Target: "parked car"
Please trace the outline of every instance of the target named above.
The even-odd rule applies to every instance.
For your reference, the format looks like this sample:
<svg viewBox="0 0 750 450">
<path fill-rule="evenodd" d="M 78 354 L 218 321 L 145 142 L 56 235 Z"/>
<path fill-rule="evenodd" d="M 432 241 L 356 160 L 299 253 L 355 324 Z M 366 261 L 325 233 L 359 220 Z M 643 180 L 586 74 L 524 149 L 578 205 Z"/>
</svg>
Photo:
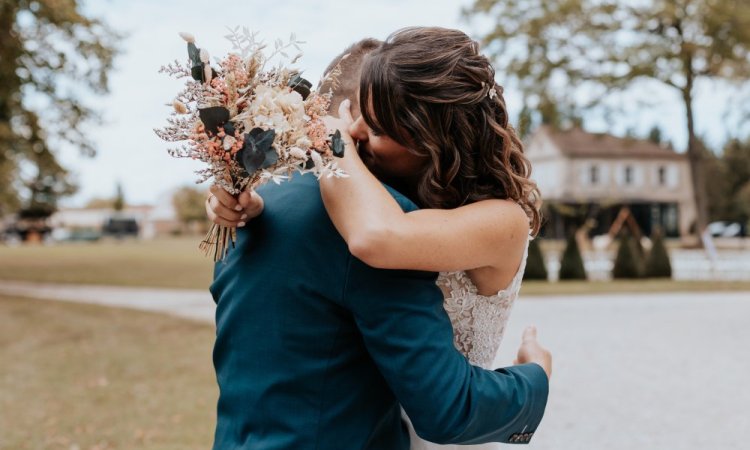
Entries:
<svg viewBox="0 0 750 450">
<path fill-rule="evenodd" d="M 139 227 L 137 222 L 134 218 L 122 217 L 110 217 L 105 223 L 102 229 L 103 234 L 120 238 L 125 237 L 137 237 L 139 233 Z"/>
<path fill-rule="evenodd" d="M 739 222 L 721 221 L 717 221 L 709 224 L 707 228 L 712 237 L 745 237 L 747 233 L 744 225 Z"/>
</svg>

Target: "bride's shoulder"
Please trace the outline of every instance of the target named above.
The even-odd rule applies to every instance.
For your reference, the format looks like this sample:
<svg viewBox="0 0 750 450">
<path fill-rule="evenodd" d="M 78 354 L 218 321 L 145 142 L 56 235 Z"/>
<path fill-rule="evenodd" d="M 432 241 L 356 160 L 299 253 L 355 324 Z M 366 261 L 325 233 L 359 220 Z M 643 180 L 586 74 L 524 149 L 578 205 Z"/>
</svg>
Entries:
<svg viewBox="0 0 750 450">
<path fill-rule="evenodd" d="M 530 223 L 528 215 L 521 205 L 511 200 L 499 199 L 486 199 L 461 207 L 467 215 L 471 215 L 482 218 L 487 225 L 498 225 L 497 231 L 502 236 L 511 236 L 517 240 L 519 236 L 524 238 L 528 236 L 530 231 Z M 525 242 L 525 238 L 520 240 Z"/>
<path fill-rule="evenodd" d="M 464 213 L 476 229 L 478 234 L 482 235 L 485 248 L 493 255 L 491 262 L 485 266 L 471 270 L 469 274 L 482 292 L 494 292 L 497 286 L 504 287 L 512 280 L 520 266 L 524 256 L 529 238 L 530 230 L 530 222 L 525 210 L 518 204 L 510 200 L 494 199 L 489 199 L 476 202 L 464 207 Z"/>
</svg>

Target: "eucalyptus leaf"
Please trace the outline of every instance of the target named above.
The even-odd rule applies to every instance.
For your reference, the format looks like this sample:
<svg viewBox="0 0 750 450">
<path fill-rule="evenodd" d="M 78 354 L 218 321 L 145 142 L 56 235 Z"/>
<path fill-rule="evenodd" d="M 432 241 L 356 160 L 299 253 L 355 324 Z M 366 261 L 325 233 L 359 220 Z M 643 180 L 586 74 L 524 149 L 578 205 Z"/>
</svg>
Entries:
<svg viewBox="0 0 750 450">
<path fill-rule="evenodd" d="M 198 63 L 200 64 L 194 65 L 191 68 L 191 75 L 193 79 L 197 81 L 204 82 L 205 80 L 204 72 L 203 67 L 204 67 L 202 63 Z"/>
<path fill-rule="evenodd" d="M 290 79 L 287 85 L 297 92 L 302 96 L 303 100 L 306 100 L 311 93 L 312 83 L 307 80 L 298 74 L 293 75 Z"/>
<path fill-rule="evenodd" d="M 203 67 L 204 69 L 204 65 L 200 59 L 200 49 L 196 46 L 194 42 L 188 42 L 187 45 L 188 54 L 191 64 L 191 77 L 197 81 L 205 82 Z"/>
<path fill-rule="evenodd" d="M 200 49 L 192 42 L 191 42 L 187 44 L 188 52 L 189 57 L 193 66 L 194 66 L 201 63 L 200 56 Z"/>
<path fill-rule="evenodd" d="M 345 146 L 340 130 L 335 130 L 337 131 L 330 136 L 331 140 L 329 145 L 332 151 L 334 156 L 340 158 L 344 156 Z"/>
<path fill-rule="evenodd" d="M 211 107 L 199 109 L 199 116 L 206 130 L 209 135 L 216 135 L 218 132 L 220 127 L 229 121 L 230 113 L 228 109 L 220 106 L 215 107 Z"/>
<path fill-rule="evenodd" d="M 234 125 L 231 121 L 227 121 L 227 122 L 223 124 L 223 128 L 226 135 L 230 136 L 234 136 L 236 129 Z"/>
<path fill-rule="evenodd" d="M 275 136 L 275 130 L 264 130 L 260 128 L 255 128 L 245 135 L 245 137 L 242 149 L 238 153 L 238 160 L 247 173 L 251 174 L 262 168 L 267 168 L 278 161 L 278 155 L 273 147 L 273 143 Z"/>
</svg>

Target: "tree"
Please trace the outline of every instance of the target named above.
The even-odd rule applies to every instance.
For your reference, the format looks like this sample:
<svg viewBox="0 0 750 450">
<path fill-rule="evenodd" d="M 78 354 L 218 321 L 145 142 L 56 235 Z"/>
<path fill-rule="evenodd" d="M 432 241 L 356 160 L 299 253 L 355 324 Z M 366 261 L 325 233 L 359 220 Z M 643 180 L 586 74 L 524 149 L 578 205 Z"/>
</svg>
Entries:
<svg viewBox="0 0 750 450">
<path fill-rule="evenodd" d="M 744 218 L 744 223 L 746 227 L 750 227 L 750 179 L 748 182 L 743 185 L 736 194 L 734 202 L 735 207 L 742 216 L 742 221 Z"/>
<path fill-rule="evenodd" d="M 656 230 L 653 234 L 652 239 L 652 247 L 647 258 L 645 268 L 645 278 L 672 278 L 672 271 L 670 259 L 668 252 L 664 243 L 663 234 L 660 230 Z"/>
<path fill-rule="evenodd" d="M 58 163 L 55 147 L 61 143 L 68 143 L 78 147 L 84 155 L 94 155 L 95 151 L 85 132 L 87 126 L 97 117 L 91 109 L 80 100 L 81 93 L 87 91 L 101 95 L 108 91 L 108 75 L 116 52 L 114 42 L 121 37 L 107 28 L 102 22 L 82 15 L 78 0 L 0 0 L 0 216 L 21 208 L 21 216 L 44 217 L 55 211 L 59 197 L 73 193 L 76 187 L 70 179 L 70 174 Z"/>
<path fill-rule="evenodd" d="M 718 156 L 712 152 L 706 151 L 704 157 L 707 180 L 712 180 L 707 185 L 707 196 L 709 203 L 709 216 L 711 221 L 734 221 L 746 223 L 750 220 L 750 208 L 747 196 L 742 194 L 750 183 L 750 139 L 743 140 L 733 139 L 727 142 Z"/>
<path fill-rule="evenodd" d="M 750 77 L 750 2 L 731 0 L 654 0 L 647 2 L 626 2 L 591 0 L 476 0 L 463 14 L 469 16 L 488 15 L 496 19 L 493 28 L 484 36 L 483 40 L 508 77 L 516 79 L 525 95 L 551 99 L 558 105 L 576 104 L 585 109 L 597 105 L 611 93 L 632 88 L 641 80 L 654 81 L 677 91 L 685 107 L 685 120 L 688 137 L 687 154 L 690 162 L 699 231 L 706 227 L 708 213 L 701 150 L 696 133 L 694 103 L 696 81 L 702 78 L 744 82 Z M 574 95 L 575 87 L 583 88 L 578 98 Z"/>
<path fill-rule="evenodd" d="M 723 157 L 707 151 L 704 157 L 706 179 L 712 181 L 706 185 L 709 212 L 709 221 L 726 220 L 732 213 L 732 199 L 730 193 L 730 187 L 728 181 L 727 168 Z"/>
<path fill-rule="evenodd" d="M 523 278 L 525 280 L 539 280 L 548 281 L 548 274 L 539 242 L 539 237 L 530 241 L 528 251 L 527 262 Z"/>
<path fill-rule="evenodd" d="M 583 261 L 577 241 L 573 232 L 568 238 L 565 249 L 562 256 L 559 277 L 560 280 L 586 280 L 587 277 Z"/>
<path fill-rule="evenodd" d="M 662 144 L 663 140 L 663 137 L 661 129 L 656 125 L 654 125 L 649 132 L 648 136 L 648 140 L 654 143 L 658 144 Z"/>
<path fill-rule="evenodd" d="M 618 250 L 614 264 L 613 271 L 613 279 L 633 279 L 641 277 L 643 272 L 642 261 L 634 244 L 634 241 L 629 233 L 625 233 L 620 240 Z"/>
<path fill-rule="evenodd" d="M 118 182 L 116 186 L 116 194 L 112 206 L 115 211 L 119 212 L 123 210 L 126 204 L 122 184 Z"/>
<path fill-rule="evenodd" d="M 745 223 L 750 219 L 750 207 L 746 202 L 748 194 L 742 195 L 743 191 L 746 192 L 746 188 L 750 182 L 750 139 L 743 142 L 737 139 L 732 139 L 726 144 L 723 150 L 722 161 L 725 168 L 725 177 L 727 202 L 729 202 L 728 213 L 724 220 L 733 220 Z"/>
<path fill-rule="evenodd" d="M 205 202 L 206 196 L 205 192 L 193 187 L 185 186 L 176 191 L 173 197 L 173 204 L 179 221 L 188 227 L 197 222 L 206 222 Z"/>
</svg>

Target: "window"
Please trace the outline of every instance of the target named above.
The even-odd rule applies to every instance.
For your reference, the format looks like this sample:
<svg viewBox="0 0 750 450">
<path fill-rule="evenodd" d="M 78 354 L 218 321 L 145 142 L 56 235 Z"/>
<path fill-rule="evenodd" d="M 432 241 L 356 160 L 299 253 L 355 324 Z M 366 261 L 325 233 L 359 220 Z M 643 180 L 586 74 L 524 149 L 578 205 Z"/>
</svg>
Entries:
<svg viewBox="0 0 750 450">
<path fill-rule="evenodd" d="M 626 185 L 629 185 L 633 184 L 633 167 L 631 166 L 627 166 L 625 167 L 624 176 L 624 180 Z"/>
<path fill-rule="evenodd" d="M 599 184 L 600 180 L 600 171 L 598 166 L 594 165 L 593 164 L 590 168 L 590 175 L 589 180 L 591 185 L 594 185 Z"/>
<path fill-rule="evenodd" d="M 658 182 L 659 186 L 665 186 L 667 183 L 667 168 L 664 166 L 662 166 L 658 168 Z"/>
</svg>

